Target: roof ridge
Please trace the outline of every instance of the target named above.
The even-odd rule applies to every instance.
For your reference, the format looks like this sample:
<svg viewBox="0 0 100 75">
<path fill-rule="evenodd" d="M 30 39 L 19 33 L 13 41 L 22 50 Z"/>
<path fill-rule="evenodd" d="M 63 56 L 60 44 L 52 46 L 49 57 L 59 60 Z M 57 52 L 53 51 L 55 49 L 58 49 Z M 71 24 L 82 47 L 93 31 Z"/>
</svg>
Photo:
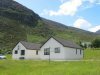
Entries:
<svg viewBox="0 0 100 75">
<path fill-rule="evenodd" d="M 36 43 L 24 41 L 19 41 L 22 42 L 34 44 L 39 44 L 41 43 Z"/>
</svg>

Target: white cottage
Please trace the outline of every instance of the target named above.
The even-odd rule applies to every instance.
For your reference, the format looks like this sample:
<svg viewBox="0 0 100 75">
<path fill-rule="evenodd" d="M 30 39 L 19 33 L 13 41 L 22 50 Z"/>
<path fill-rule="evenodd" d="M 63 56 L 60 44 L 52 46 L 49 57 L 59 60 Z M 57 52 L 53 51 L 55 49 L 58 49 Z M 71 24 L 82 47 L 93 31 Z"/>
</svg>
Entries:
<svg viewBox="0 0 100 75">
<path fill-rule="evenodd" d="M 18 43 L 13 50 L 12 54 L 12 58 L 15 59 L 39 59 L 38 50 L 40 50 L 40 44 L 31 43 L 23 41 L 22 41 Z"/>
<path fill-rule="evenodd" d="M 48 39 L 42 46 L 39 44 L 30 43 L 21 41 L 22 42 L 19 42 L 13 50 L 13 56 L 12 54 L 13 59 L 34 59 L 49 60 L 75 60 L 82 59 L 83 57 L 83 52 L 82 48 L 78 45 L 71 41 L 69 41 L 61 39 L 51 37 L 51 38 Z"/>
<path fill-rule="evenodd" d="M 40 59 L 45 60 L 49 59 L 52 60 L 76 60 L 84 58 L 83 57 L 83 52 L 82 48 L 78 45 L 71 41 L 64 40 L 62 39 L 55 38 L 51 38 L 47 40 L 41 47 L 39 52 L 40 58 Z"/>
</svg>

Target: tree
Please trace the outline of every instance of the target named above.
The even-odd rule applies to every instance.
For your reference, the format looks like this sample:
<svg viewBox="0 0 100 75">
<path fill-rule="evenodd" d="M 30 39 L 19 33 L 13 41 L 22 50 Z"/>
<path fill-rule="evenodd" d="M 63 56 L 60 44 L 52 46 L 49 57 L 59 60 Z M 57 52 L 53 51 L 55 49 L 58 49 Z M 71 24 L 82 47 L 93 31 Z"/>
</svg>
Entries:
<svg viewBox="0 0 100 75">
<path fill-rule="evenodd" d="M 87 44 L 85 43 L 83 47 L 86 49 L 87 48 Z"/>
<path fill-rule="evenodd" d="M 80 41 L 77 43 L 83 48 L 82 42 Z"/>
<path fill-rule="evenodd" d="M 95 39 L 94 41 L 93 39 L 92 46 L 92 47 L 96 48 L 100 48 L 100 39 Z"/>
</svg>

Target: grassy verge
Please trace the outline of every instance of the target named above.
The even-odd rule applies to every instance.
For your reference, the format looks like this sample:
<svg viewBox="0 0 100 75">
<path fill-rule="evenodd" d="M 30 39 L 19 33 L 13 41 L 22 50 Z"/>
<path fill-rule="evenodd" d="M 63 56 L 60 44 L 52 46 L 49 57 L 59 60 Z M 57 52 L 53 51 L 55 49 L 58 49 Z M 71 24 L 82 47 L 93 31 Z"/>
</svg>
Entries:
<svg viewBox="0 0 100 75">
<path fill-rule="evenodd" d="M 26 60 L 11 60 L 11 55 L 7 55 L 7 60 L 0 60 L 0 75 L 100 75 L 100 61 L 94 61 L 96 60 L 100 60 L 100 50 L 93 50 L 87 49 L 89 50 L 85 50 L 84 53 L 85 53 L 84 60 L 91 59 L 95 60 L 93 61 L 63 61 L 59 62 L 61 61 L 57 62 L 57 61 L 55 62 L 53 61 L 49 63 L 48 61 L 42 61 Z"/>
<path fill-rule="evenodd" d="M 48 61 L 39 61 L 25 60 L 21 60 L 23 61 L 19 60 L 15 61 L 17 60 L 2 60 L 4 61 L 0 61 L 0 75 L 100 75 L 100 62 L 82 61 L 66 62 L 51 62 L 50 65 Z"/>
</svg>

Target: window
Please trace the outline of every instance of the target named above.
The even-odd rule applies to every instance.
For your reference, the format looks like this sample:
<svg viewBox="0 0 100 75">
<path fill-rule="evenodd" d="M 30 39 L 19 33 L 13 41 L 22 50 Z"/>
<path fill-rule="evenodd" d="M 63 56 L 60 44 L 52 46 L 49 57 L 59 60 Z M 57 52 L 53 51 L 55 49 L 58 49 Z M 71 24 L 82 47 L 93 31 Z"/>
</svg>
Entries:
<svg viewBox="0 0 100 75">
<path fill-rule="evenodd" d="M 18 52 L 19 51 L 15 50 L 15 54 L 18 54 Z"/>
<path fill-rule="evenodd" d="M 20 48 L 19 44 L 17 50 L 21 49 Z"/>
<path fill-rule="evenodd" d="M 50 55 L 50 48 L 45 48 L 44 51 L 44 55 Z"/>
<path fill-rule="evenodd" d="M 60 48 L 58 47 L 56 48 L 55 49 L 55 53 L 60 53 Z"/>
<path fill-rule="evenodd" d="M 21 55 L 25 55 L 25 50 L 21 50 Z"/>
<path fill-rule="evenodd" d="M 76 50 L 76 55 L 77 53 L 77 48 Z"/>
<path fill-rule="evenodd" d="M 82 54 L 82 50 L 80 50 L 80 54 Z"/>
<path fill-rule="evenodd" d="M 36 50 L 36 55 L 38 55 L 38 50 Z"/>
</svg>

